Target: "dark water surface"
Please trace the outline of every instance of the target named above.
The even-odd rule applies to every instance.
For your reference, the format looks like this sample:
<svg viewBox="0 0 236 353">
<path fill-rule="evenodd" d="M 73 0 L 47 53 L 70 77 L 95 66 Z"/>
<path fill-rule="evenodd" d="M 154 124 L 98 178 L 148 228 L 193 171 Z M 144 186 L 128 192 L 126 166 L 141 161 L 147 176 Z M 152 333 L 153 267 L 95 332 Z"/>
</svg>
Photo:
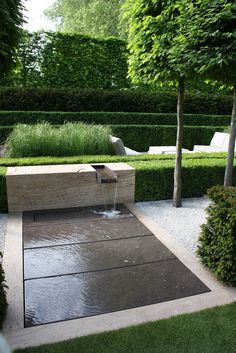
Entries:
<svg viewBox="0 0 236 353">
<path fill-rule="evenodd" d="M 65 210 L 28 212 L 24 214 L 24 222 L 23 226 L 24 240 L 25 320 L 26 327 L 117 311 L 195 295 L 210 291 L 207 287 L 188 269 L 133 215 L 123 206 L 119 206 L 122 215 L 117 219 L 106 219 L 100 214 L 92 212 L 90 208 Z M 103 207 L 96 207 L 95 212 L 101 211 Z"/>
</svg>

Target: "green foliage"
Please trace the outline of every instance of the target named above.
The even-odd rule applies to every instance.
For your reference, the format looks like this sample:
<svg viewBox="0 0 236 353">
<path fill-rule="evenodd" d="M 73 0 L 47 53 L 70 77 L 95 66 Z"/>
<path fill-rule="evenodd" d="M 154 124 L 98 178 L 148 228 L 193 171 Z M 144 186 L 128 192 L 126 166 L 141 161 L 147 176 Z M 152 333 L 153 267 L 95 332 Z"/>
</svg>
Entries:
<svg viewBox="0 0 236 353">
<path fill-rule="evenodd" d="M 121 138 L 126 146 L 132 149 L 142 152 L 148 151 L 149 146 L 161 146 L 166 145 L 175 146 L 176 134 L 176 126 L 154 125 L 110 125 L 113 135 Z M 205 145 L 209 145 L 213 136 L 216 131 L 223 132 L 226 127 L 218 127 L 212 126 L 208 127 L 204 126 L 187 126 L 183 129 L 185 133 L 184 137 L 183 148 L 192 149 L 195 144 Z M 31 143 L 26 144 L 30 151 L 37 153 L 33 155 L 41 156 L 40 155 L 41 150 L 44 155 L 53 155 L 51 154 L 45 154 L 44 147 L 46 150 L 46 143 L 42 146 L 43 150 L 36 145 L 31 137 L 31 127 L 33 130 L 33 125 L 24 125 L 24 131 L 28 129 L 27 126 L 29 126 L 29 129 L 27 133 Z M 0 143 L 4 143 L 13 130 L 13 126 L 4 126 L 0 128 Z M 30 156 L 28 151 L 24 146 L 23 141 L 20 134 L 24 132 L 20 130 L 15 143 L 17 151 L 19 147 L 21 151 L 25 151 L 26 155 L 23 156 Z M 45 129 L 45 139 L 49 140 L 48 134 L 49 133 L 47 124 L 43 124 L 39 131 Z M 76 155 L 79 145 L 78 148 L 72 150 L 69 155 Z M 44 142 L 38 136 L 40 144 Z M 59 154 L 63 157 L 63 148 Z M 92 148 L 90 153 L 94 154 Z M 24 155 L 15 155 L 19 157 Z M 59 135 L 63 139 L 60 132 Z M 95 126 L 93 126 L 94 130 Z"/>
<path fill-rule="evenodd" d="M 71 123 L 67 123 L 59 127 L 52 126 L 48 123 L 40 123 L 42 124 L 30 125 L 18 124 L 13 130 L 7 141 L 7 155 L 10 157 L 56 156 L 69 156 L 93 154 L 103 155 L 106 154 L 112 154 L 112 145 L 110 141 L 110 129 L 107 127 L 99 125 L 88 125 L 80 123 L 73 124 Z"/>
<path fill-rule="evenodd" d="M 16 64 L 16 68 L 9 73 L 1 77 L 0 83 L 2 86 L 43 87 L 64 87 L 77 88 L 81 87 L 98 88 L 126 88 L 131 86 L 131 81 L 127 79 L 128 71 L 128 65 L 127 60 L 128 56 L 127 41 L 112 38 L 108 39 L 101 39 L 78 34 L 68 34 L 41 32 L 29 33 L 24 31 L 21 38 L 15 58 Z M 203 82 L 203 78 L 199 77 L 187 82 L 187 91 L 196 94 L 203 92 L 212 94 L 217 93 L 221 94 L 230 92 L 230 88 L 213 81 L 209 81 Z M 166 92 L 167 90 L 175 92 L 177 87 L 172 83 L 163 85 L 157 82 L 145 84 L 141 83 L 137 86 L 145 91 Z M 127 24 L 127 20 L 123 23 Z"/>
<path fill-rule="evenodd" d="M 4 73 L 8 71 L 14 63 L 13 56 L 14 58 L 15 51 L 20 39 L 21 33 L 21 26 L 23 23 L 23 6 L 21 0 L 1 0 L 0 9 L 0 17 L 1 21 L 0 22 L 0 74 Z"/>
<path fill-rule="evenodd" d="M 213 201 L 207 210 L 208 216 L 206 224 L 202 226 L 202 230 L 200 238 L 199 237 L 200 244 L 198 248 L 198 254 L 201 258 L 202 263 L 210 269 L 218 278 L 220 280 L 229 284 L 236 285 L 236 187 L 230 187 L 216 186 L 209 190 L 208 193 L 209 198 Z"/>
<path fill-rule="evenodd" d="M 16 58 L 18 67 L 2 79 L 1 85 L 6 86 L 53 87 L 88 88 L 100 88 L 104 89 L 125 88 L 129 87 L 130 83 L 126 76 L 128 68 L 127 61 L 127 52 L 126 43 L 121 40 L 113 38 L 107 39 L 98 39 L 83 35 L 77 34 L 65 34 L 54 32 L 41 32 L 29 33 L 25 32 Z"/>
<path fill-rule="evenodd" d="M 195 65 L 195 71 L 208 78 L 235 85 L 236 79 L 236 6 L 235 1 L 229 0 L 213 0 L 209 2 L 208 0 L 195 0 L 190 2 L 186 0 L 183 3 L 183 11 L 181 15 L 183 27 L 183 32 L 180 36 L 178 51 L 177 55 L 184 55 L 188 63 Z"/>
<path fill-rule="evenodd" d="M 12 126 L 18 123 L 33 124 L 46 121 L 52 124 L 57 124 L 59 125 L 65 122 L 82 122 L 90 124 L 92 123 L 96 124 L 125 125 L 170 125 L 175 126 L 177 122 L 176 119 L 176 114 L 172 113 L 143 113 L 121 112 L 67 112 L 23 111 L 0 111 L 0 126 Z M 230 124 L 230 116 L 226 115 L 213 115 L 191 114 L 185 114 L 184 121 L 186 126 L 225 126 Z"/>
<path fill-rule="evenodd" d="M 107 37 L 112 36 L 117 37 L 121 36 L 120 19 L 121 6 L 125 0 L 82 0 L 78 1 L 68 0 L 56 0 L 45 12 L 46 16 L 57 24 L 58 29 L 63 32 L 80 33 L 96 37 L 99 36 L 105 36 Z"/>
<path fill-rule="evenodd" d="M 0 251 L 0 329 L 2 329 L 2 325 L 6 315 L 7 304 L 6 291 L 7 285 L 6 287 L 4 271 L 2 267 L 1 260 L 2 262 L 2 254 Z M 1 170 L 0 172 L 1 174 Z M 1 192 L 1 188 L 0 190 Z"/>
<path fill-rule="evenodd" d="M 175 158 L 174 154 L 156 155 L 140 154 L 142 155 L 123 156 L 109 155 L 86 156 L 62 157 L 45 157 L 13 158 L 0 158 L 0 167 L 19 166 L 42 165 L 46 165 L 53 164 L 51 165 L 62 164 L 80 164 L 93 163 L 112 162 L 127 162 L 127 163 L 139 161 L 149 161 L 159 163 L 159 161 L 173 161 Z M 222 152 L 218 153 L 204 153 L 184 154 L 183 157 L 184 160 L 215 160 L 213 161 L 222 160 L 226 161 L 226 153 Z"/>
<path fill-rule="evenodd" d="M 181 1 L 177 1 L 169 0 L 165 1 L 139 0 L 128 0 L 125 4 L 126 11 L 125 15 L 129 23 L 128 40 L 128 47 L 130 51 L 129 64 L 129 74 L 133 82 L 154 83 L 158 81 L 178 81 L 180 77 L 188 77 L 192 72 L 192 68 L 191 63 L 186 62 L 184 55 L 177 55 L 176 48 L 179 44 L 178 38 L 181 33 L 181 27 L 178 19 L 182 6 Z"/>
<path fill-rule="evenodd" d="M 174 113 L 176 110 L 177 98 L 176 94 L 167 92 L 158 93 L 154 92 L 131 91 L 129 90 L 122 91 L 114 90 L 115 91 L 86 89 L 76 90 L 45 88 L 0 88 L 0 110 L 29 111 L 68 111 L 72 112 L 87 111 L 128 112 L 137 112 Z M 232 100 L 232 96 L 206 95 L 186 95 L 185 104 L 185 112 L 192 114 L 214 114 L 225 115 L 231 113 Z"/>
</svg>

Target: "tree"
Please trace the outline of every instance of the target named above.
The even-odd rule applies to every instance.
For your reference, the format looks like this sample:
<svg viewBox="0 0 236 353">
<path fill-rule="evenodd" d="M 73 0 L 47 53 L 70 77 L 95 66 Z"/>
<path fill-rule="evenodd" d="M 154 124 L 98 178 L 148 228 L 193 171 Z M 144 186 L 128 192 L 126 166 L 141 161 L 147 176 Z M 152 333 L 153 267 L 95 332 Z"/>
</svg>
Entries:
<svg viewBox="0 0 236 353">
<path fill-rule="evenodd" d="M 0 73 L 3 74 L 10 70 L 14 63 L 14 57 L 15 51 L 20 39 L 21 35 L 21 26 L 23 23 L 23 6 L 21 0 L 1 0 L 0 7 L 0 68 Z"/>
<path fill-rule="evenodd" d="M 178 81 L 177 122 L 176 159 L 175 166 L 174 181 L 173 204 L 176 208 L 181 206 L 181 194 L 182 186 L 181 177 L 182 155 L 183 131 L 183 119 L 184 87 L 185 79 L 189 77 L 192 73 L 191 66 L 186 65 L 183 53 L 178 51 L 178 41 L 180 37 L 181 29 L 179 17 L 183 10 L 182 1 L 178 1 L 168 0 L 164 1 L 160 0 L 127 0 L 125 4 L 125 17 L 129 22 L 129 27 L 128 38 L 130 54 L 129 61 L 129 74 L 134 83 L 139 83 L 140 81 L 145 84 L 154 83 L 160 81 Z"/>
<path fill-rule="evenodd" d="M 236 5 L 235 0 L 195 0 L 190 2 L 186 0 L 184 5 L 186 10 L 182 15 L 183 30 L 186 36 L 182 36 L 181 44 L 178 48 L 179 52 L 184 52 L 186 60 L 195 66 L 195 71 L 204 77 L 226 84 L 233 86 L 234 96 L 231 123 L 231 127 L 228 150 L 227 163 L 225 173 L 224 186 L 232 186 L 234 156 L 236 133 Z"/>
<path fill-rule="evenodd" d="M 56 0 L 52 6 L 45 11 L 45 15 L 56 23 L 59 30 L 66 32 L 87 34 L 95 37 L 100 36 L 110 36 L 119 37 L 124 35 L 124 34 L 120 25 L 120 18 L 121 6 L 125 0 L 79 0 Z"/>
</svg>

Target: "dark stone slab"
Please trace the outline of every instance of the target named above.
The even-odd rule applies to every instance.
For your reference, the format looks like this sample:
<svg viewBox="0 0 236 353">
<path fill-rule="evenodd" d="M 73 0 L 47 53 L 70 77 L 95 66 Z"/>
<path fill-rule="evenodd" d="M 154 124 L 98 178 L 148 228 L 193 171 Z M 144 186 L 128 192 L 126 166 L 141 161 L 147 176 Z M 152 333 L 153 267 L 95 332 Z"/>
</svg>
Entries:
<svg viewBox="0 0 236 353">
<path fill-rule="evenodd" d="M 92 206 L 90 207 L 77 208 L 67 209 L 49 210 L 24 212 L 23 216 L 24 226 L 35 224 L 41 225 L 42 224 L 54 224 L 52 223 L 60 224 L 82 220 L 98 219 L 102 219 L 105 217 L 100 213 L 106 210 L 104 206 Z M 117 205 L 115 209 L 121 212 L 120 218 L 130 217 L 135 217 L 124 205 Z M 107 207 L 108 210 L 112 208 L 112 205 Z"/>
<path fill-rule="evenodd" d="M 25 306 L 26 310 L 25 327 L 94 315 L 117 311 L 147 305 L 194 295 L 210 291 L 207 287 L 190 271 L 177 259 L 167 261 L 159 262 L 137 266 L 89 273 L 32 280 L 25 281 Z"/>
<path fill-rule="evenodd" d="M 88 222 L 87 220 L 81 220 L 75 223 L 69 224 L 53 224 L 37 226 L 25 227 L 24 232 L 24 248 L 34 248 L 38 247 L 68 244 L 75 243 L 84 243 L 94 241 L 102 241 L 114 239 L 125 238 L 136 236 L 144 236 L 153 234 L 136 218 L 132 217 L 130 218 L 126 218 L 114 220 L 109 220 L 105 219 L 97 220 L 92 219 Z"/>
<path fill-rule="evenodd" d="M 153 236 L 142 237 L 126 239 L 101 242 L 95 242 L 84 244 L 78 244 L 25 250 L 24 263 L 24 279 L 52 276 L 75 273 L 92 271 L 96 271 L 139 264 L 176 258 L 164 245 Z"/>
</svg>

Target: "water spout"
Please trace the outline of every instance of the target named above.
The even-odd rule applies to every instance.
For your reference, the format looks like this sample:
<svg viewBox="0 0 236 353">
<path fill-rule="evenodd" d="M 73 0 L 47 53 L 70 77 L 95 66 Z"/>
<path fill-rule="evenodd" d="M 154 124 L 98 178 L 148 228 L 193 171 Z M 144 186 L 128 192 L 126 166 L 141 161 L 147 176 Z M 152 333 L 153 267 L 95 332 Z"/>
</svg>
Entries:
<svg viewBox="0 0 236 353">
<path fill-rule="evenodd" d="M 102 184 L 107 183 L 117 183 L 117 177 L 115 173 L 109 168 L 105 165 L 92 165 L 92 166 L 96 171 L 96 175 L 98 182 Z"/>
</svg>

